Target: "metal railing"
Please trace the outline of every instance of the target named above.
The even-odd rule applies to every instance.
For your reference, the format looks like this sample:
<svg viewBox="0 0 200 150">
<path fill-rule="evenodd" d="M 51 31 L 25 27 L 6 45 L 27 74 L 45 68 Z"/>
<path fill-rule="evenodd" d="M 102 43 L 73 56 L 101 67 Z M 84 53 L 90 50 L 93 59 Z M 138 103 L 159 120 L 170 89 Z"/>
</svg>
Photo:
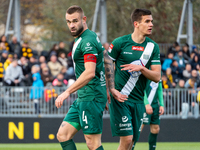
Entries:
<svg viewBox="0 0 200 150">
<path fill-rule="evenodd" d="M 70 106 L 74 101 L 77 97 L 77 93 L 70 94 L 70 97 L 65 100 L 61 108 L 57 109 L 55 105 L 55 101 L 56 97 L 66 89 L 65 87 L 61 88 L 55 87 L 50 87 L 52 88 L 47 87 L 40 89 L 34 89 L 31 87 L 6 87 L 0 86 L 0 117 L 42 117 L 46 118 L 51 117 L 58 117 L 63 118 L 68 111 Z M 199 114 L 199 110 L 198 91 L 191 90 L 185 89 L 164 89 L 163 92 L 165 111 L 164 115 L 161 116 L 161 118 L 183 118 L 186 116 L 185 118 L 198 118 Z M 39 98 L 30 98 L 31 91 L 34 96 L 32 97 L 39 97 L 35 94 L 43 94 Z M 109 117 L 109 111 L 104 110 L 104 118 Z"/>
</svg>

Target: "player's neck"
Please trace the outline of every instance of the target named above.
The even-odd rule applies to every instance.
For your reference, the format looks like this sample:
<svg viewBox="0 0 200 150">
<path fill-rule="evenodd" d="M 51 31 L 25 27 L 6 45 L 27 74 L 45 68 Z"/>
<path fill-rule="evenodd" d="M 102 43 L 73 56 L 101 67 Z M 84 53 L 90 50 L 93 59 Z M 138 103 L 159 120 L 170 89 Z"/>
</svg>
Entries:
<svg viewBox="0 0 200 150">
<path fill-rule="evenodd" d="M 134 31 L 131 36 L 133 41 L 139 44 L 143 43 L 145 40 L 146 36 L 143 35 L 138 33 L 135 31 Z"/>
</svg>

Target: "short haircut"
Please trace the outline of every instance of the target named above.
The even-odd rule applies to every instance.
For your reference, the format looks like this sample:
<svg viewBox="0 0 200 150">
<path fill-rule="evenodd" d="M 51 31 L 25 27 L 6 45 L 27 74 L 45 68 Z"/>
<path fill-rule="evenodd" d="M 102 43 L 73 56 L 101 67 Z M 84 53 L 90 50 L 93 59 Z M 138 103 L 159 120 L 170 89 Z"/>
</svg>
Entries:
<svg viewBox="0 0 200 150">
<path fill-rule="evenodd" d="M 68 14 L 72 14 L 76 12 L 82 14 L 82 18 L 84 15 L 83 9 L 79 6 L 77 5 L 72 5 L 74 6 L 71 6 L 68 8 L 66 13 Z"/>
<path fill-rule="evenodd" d="M 134 21 L 139 21 L 137 22 L 141 21 L 142 17 L 143 16 L 147 15 L 151 15 L 151 11 L 146 9 L 136 9 L 132 12 L 131 17 L 132 24 Z"/>
</svg>

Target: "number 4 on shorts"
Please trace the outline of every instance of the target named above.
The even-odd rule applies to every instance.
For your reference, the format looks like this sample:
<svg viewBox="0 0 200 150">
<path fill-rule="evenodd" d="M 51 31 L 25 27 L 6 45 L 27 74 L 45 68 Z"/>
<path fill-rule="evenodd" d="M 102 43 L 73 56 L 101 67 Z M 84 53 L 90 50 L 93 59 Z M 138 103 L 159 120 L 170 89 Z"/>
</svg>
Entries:
<svg viewBox="0 0 200 150">
<path fill-rule="evenodd" d="M 85 121 L 86 124 L 88 124 L 87 120 L 87 116 L 85 115 L 85 111 L 83 111 L 82 116 L 82 120 Z"/>
</svg>

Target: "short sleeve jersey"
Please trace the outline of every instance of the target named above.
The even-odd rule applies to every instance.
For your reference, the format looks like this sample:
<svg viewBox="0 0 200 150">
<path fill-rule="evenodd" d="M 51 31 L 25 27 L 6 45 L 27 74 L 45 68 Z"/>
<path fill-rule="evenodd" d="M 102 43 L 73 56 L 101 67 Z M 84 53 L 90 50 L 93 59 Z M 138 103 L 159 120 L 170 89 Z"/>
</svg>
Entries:
<svg viewBox="0 0 200 150">
<path fill-rule="evenodd" d="M 146 92 L 148 100 L 149 101 L 151 101 L 151 106 L 155 106 L 158 105 L 158 88 L 161 87 L 162 87 L 162 82 L 160 79 L 159 83 L 155 83 L 154 81 L 148 80 L 147 81 Z M 160 87 L 159 85 L 160 83 Z"/>
<path fill-rule="evenodd" d="M 76 101 L 90 101 L 95 99 L 97 101 L 102 102 L 106 102 L 107 100 L 106 86 L 105 75 L 105 71 L 103 53 L 104 49 L 99 39 L 96 34 L 92 31 L 88 29 L 87 28 L 80 36 L 75 39 L 75 41 L 72 52 L 72 57 L 74 62 L 75 74 L 77 79 L 82 74 L 85 69 L 84 62 L 84 55 L 91 54 L 95 55 L 97 59 L 96 60 L 96 64 L 95 77 L 86 85 L 80 89 L 78 91 L 78 100 Z M 94 57 L 90 57 L 92 58 L 87 58 L 90 59 L 94 59 Z"/>
<path fill-rule="evenodd" d="M 137 103 L 143 103 L 144 91 L 144 90 L 146 86 L 147 78 L 143 75 L 142 75 L 140 71 L 136 72 L 121 71 L 122 68 L 121 65 L 128 64 L 135 64 L 144 66 L 149 69 L 151 65 L 160 65 L 160 54 L 159 47 L 154 41 L 147 37 L 146 37 L 144 42 L 140 44 L 134 42 L 131 37 L 131 34 L 116 38 L 111 44 L 109 48 L 108 53 L 111 59 L 115 60 L 115 88 L 120 91 L 120 93 L 124 94 L 128 96 L 128 100 Z"/>
</svg>

